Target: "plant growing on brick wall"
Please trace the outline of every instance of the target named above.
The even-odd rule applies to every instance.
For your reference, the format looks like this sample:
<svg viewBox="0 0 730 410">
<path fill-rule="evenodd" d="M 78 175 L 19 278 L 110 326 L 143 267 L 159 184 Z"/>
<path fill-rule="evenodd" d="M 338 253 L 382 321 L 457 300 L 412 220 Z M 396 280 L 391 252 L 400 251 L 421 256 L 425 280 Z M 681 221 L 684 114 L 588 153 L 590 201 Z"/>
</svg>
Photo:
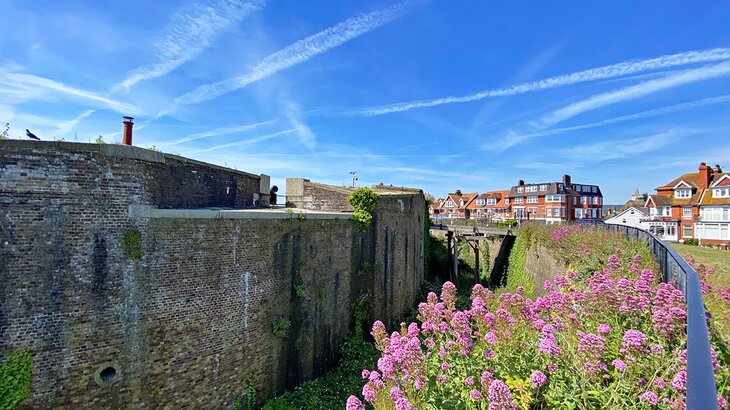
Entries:
<svg viewBox="0 0 730 410">
<path fill-rule="evenodd" d="M 295 293 L 297 297 L 302 298 L 305 296 L 305 289 L 303 285 L 297 284 L 299 285 L 294 285 L 294 287 Z"/>
<path fill-rule="evenodd" d="M 326 296 L 326 289 L 324 285 L 320 285 L 316 290 L 316 295 L 319 300 L 324 300 Z"/>
<path fill-rule="evenodd" d="M 382 265 L 378 263 L 372 263 L 364 262 L 361 266 L 360 270 L 355 273 L 359 277 L 369 276 L 375 273 L 376 273 L 382 269 Z"/>
<path fill-rule="evenodd" d="M 272 332 L 275 336 L 280 337 L 287 337 L 287 333 L 291 326 L 291 322 L 287 316 L 284 316 L 278 319 L 277 319 L 272 322 Z"/>
<path fill-rule="evenodd" d="M 348 196 L 348 202 L 354 207 L 353 220 L 357 228 L 361 231 L 366 231 L 370 226 L 374 211 L 380 199 L 376 193 L 367 188 L 359 188 Z"/>
<path fill-rule="evenodd" d="M 141 238 L 141 233 L 136 230 L 131 229 L 126 231 L 122 239 L 121 245 L 123 251 L 126 256 L 134 260 L 138 260 L 142 257 Z"/>
<path fill-rule="evenodd" d="M 10 353 L 5 362 L 0 365 L 0 410 L 10 410 L 14 408 L 29 396 L 30 392 L 31 367 L 32 361 L 31 354 L 27 351 L 19 351 Z"/>
</svg>

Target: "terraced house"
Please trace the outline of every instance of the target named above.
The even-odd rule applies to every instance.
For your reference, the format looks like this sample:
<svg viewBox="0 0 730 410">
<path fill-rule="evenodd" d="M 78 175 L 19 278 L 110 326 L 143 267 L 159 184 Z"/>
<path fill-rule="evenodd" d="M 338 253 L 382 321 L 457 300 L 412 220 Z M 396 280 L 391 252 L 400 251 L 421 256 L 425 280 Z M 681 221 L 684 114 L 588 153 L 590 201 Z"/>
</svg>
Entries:
<svg viewBox="0 0 730 410">
<path fill-rule="evenodd" d="M 517 184 L 510 189 L 508 197 L 511 205 L 513 218 L 520 220 L 540 220 L 549 223 L 557 223 L 565 221 L 597 221 L 602 219 L 602 208 L 603 200 L 601 191 L 598 185 L 572 183 L 570 175 L 564 175 L 561 182 L 549 182 L 533 184 L 525 184 L 524 180 L 519 180 Z"/>
<path fill-rule="evenodd" d="M 461 190 L 458 189 L 453 193 L 448 194 L 444 200 L 441 200 L 440 206 L 436 207 L 433 211 L 438 210 L 437 214 L 439 214 L 441 218 L 454 219 L 467 219 L 471 218 L 470 211 L 467 206 L 472 200 L 478 196 L 477 192 L 462 194 Z"/>
<path fill-rule="evenodd" d="M 475 197 L 465 206 L 469 213 L 470 217 L 477 220 L 489 222 L 494 221 L 504 221 L 511 218 L 511 206 L 509 196 L 509 190 L 499 190 L 486 192 Z"/>
<path fill-rule="evenodd" d="M 645 205 L 649 210 L 649 216 L 641 222 L 646 228 L 661 238 L 667 240 L 681 240 L 696 238 L 702 245 L 716 245 L 727 247 L 730 242 L 730 174 L 723 172 L 720 166 L 709 167 L 704 162 L 700 164 L 697 172 L 684 174 L 665 185 L 656 188 L 656 194 L 649 196 Z"/>
</svg>

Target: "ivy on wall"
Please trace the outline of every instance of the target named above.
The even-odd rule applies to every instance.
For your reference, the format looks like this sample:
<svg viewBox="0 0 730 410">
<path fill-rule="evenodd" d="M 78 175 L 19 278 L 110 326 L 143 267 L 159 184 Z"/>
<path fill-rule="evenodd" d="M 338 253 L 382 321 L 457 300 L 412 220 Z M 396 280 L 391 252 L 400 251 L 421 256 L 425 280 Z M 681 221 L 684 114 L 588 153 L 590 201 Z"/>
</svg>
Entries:
<svg viewBox="0 0 730 410">
<path fill-rule="evenodd" d="M 373 213 L 380 199 L 378 194 L 367 188 L 359 188 L 353 192 L 347 197 L 348 201 L 354 208 L 353 220 L 358 230 L 363 231 L 363 232 L 368 230 L 372 221 Z"/>
<path fill-rule="evenodd" d="M 534 293 L 535 289 L 535 285 L 533 280 L 524 269 L 525 265 L 527 250 L 530 244 L 532 233 L 529 225 L 522 228 L 519 232 L 510 253 L 508 260 L 507 282 L 506 286 L 510 291 L 514 291 L 519 286 L 525 287 L 524 296 L 531 297 Z"/>
<path fill-rule="evenodd" d="M 142 257 L 141 237 L 141 233 L 136 230 L 131 229 L 126 231 L 122 239 L 121 245 L 123 251 L 126 256 L 134 260 L 138 260 Z"/>
<path fill-rule="evenodd" d="M 28 351 L 11 352 L 4 364 L 0 364 L 0 410 L 12 410 L 30 395 L 30 388 L 32 357 Z"/>
</svg>

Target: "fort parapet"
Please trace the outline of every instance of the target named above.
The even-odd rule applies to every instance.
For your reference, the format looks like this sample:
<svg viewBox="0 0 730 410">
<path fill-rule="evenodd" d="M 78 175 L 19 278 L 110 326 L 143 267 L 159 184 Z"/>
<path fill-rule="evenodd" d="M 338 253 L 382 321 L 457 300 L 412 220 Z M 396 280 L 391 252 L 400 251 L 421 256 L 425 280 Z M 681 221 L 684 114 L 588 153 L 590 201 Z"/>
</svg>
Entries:
<svg viewBox="0 0 730 410">
<path fill-rule="evenodd" d="M 368 232 L 357 231 L 345 199 L 350 190 L 316 183 L 317 189 L 332 200 L 299 209 L 268 209 L 269 178 L 131 146 L 19 141 L 0 141 L 0 358 L 12 351 L 26 348 L 33 354 L 31 392 L 23 408 L 228 408 L 248 389 L 255 388 L 258 397 L 263 399 L 321 373 L 336 363 L 338 347 L 353 324 L 351 303 L 363 294 L 371 294 L 371 317 L 393 324 L 402 319 L 414 302 L 423 279 L 423 222 L 425 205 L 421 191 L 378 187 L 381 199 Z M 275 323 L 286 329 L 273 333 Z"/>
</svg>

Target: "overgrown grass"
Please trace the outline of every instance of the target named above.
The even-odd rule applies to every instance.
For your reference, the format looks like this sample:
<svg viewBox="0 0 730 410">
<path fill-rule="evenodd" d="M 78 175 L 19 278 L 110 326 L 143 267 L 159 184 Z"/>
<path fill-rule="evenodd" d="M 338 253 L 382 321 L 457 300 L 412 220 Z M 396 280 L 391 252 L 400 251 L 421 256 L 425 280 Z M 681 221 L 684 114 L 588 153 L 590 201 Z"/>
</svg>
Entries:
<svg viewBox="0 0 730 410">
<path fill-rule="evenodd" d="M 710 273 L 705 276 L 708 284 L 712 287 L 726 289 L 730 295 L 730 252 L 711 248 L 692 246 L 683 244 L 671 243 L 670 245 L 683 257 L 689 261 L 694 258 L 694 267 L 701 273 L 705 272 Z M 707 309 L 715 319 L 713 322 L 717 330 L 724 340 L 730 340 L 730 310 L 727 309 L 727 304 L 722 301 L 719 295 L 705 295 L 704 299 Z M 714 269 L 714 273 L 710 272 Z"/>
</svg>

